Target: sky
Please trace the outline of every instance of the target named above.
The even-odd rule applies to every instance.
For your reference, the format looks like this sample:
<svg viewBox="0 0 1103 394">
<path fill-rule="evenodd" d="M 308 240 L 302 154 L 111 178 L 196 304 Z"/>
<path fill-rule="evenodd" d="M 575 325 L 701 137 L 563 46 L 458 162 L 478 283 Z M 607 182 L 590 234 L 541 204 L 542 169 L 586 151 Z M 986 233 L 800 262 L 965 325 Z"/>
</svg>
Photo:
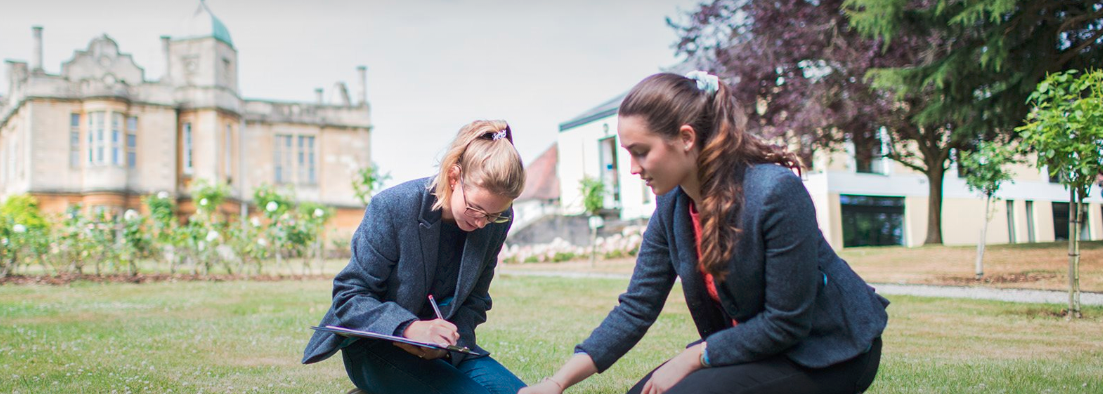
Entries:
<svg viewBox="0 0 1103 394">
<path fill-rule="evenodd" d="M 368 66 L 368 96 L 374 129 L 371 135 L 371 160 L 392 177 L 387 186 L 434 174 L 441 155 L 460 127 L 475 119 L 504 119 L 510 123 L 516 146 L 526 164 L 555 143 L 558 125 L 630 89 L 639 80 L 680 62 L 673 47 L 679 37 L 666 23 L 667 16 L 681 21 L 701 0 L 646 0 L 624 1 L 586 0 L 532 1 L 462 0 L 207 0 L 208 7 L 229 29 L 239 62 L 239 88 L 243 98 L 314 102 L 314 88 L 325 88 L 327 97 L 336 81 L 345 81 L 355 97 L 358 65 Z M 199 6 L 199 0 L 42 0 L 5 2 L 0 13 L 0 58 L 30 61 L 33 49 L 31 26 L 44 27 L 44 69 L 54 75 L 76 50 L 84 50 L 94 37 L 107 34 L 145 70 L 146 80 L 158 80 L 164 71 L 159 36 L 180 34 L 185 19 Z M 7 96 L 6 69 L 0 81 L 0 94 Z"/>
</svg>

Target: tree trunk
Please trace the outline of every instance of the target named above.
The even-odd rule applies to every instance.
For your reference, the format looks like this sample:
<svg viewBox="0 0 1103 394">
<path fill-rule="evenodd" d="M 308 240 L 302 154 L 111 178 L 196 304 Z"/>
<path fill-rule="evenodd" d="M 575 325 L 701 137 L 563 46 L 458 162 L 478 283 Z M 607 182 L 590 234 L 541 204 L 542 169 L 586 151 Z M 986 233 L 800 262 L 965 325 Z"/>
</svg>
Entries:
<svg viewBox="0 0 1103 394">
<path fill-rule="evenodd" d="M 1076 224 L 1076 211 L 1078 208 L 1076 205 L 1076 193 L 1074 188 L 1070 186 L 1070 194 L 1068 220 L 1069 224 L 1068 257 L 1069 257 L 1068 274 L 1069 285 L 1068 308 L 1066 319 L 1070 319 L 1074 317 L 1076 313 L 1075 308 L 1075 296 L 1077 284 L 1076 277 L 1076 243 L 1077 239 L 1076 232 L 1078 228 Z"/>
<path fill-rule="evenodd" d="M 989 221 L 989 209 L 992 198 L 991 196 L 986 196 L 986 206 L 984 212 L 984 221 L 980 233 L 980 237 L 977 246 L 977 253 L 975 265 L 975 279 L 980 280 L 983 276 L 983 258 L 986 241 L 986 232 Z"/>
<path fill-rule="evenodd" d="M 597 227 L 592 225 L 591 226 L 591 249 L 590 264 L 591 268 L 596 267 L 596 233 Z"/>
<path fill-rule="evenodd" d="M 927 173 L 929 184 L 929 190 L 928 223 L 926 239 L 923 244 L 927 245 L 942 244 L 941 231 L 941 214 L 944 170 L 941 162 L 936 165 L 929 165 Z"/>
<path fill-rule="evenodd" d="M 1075 232 L 1070 232 L 1073 243 L 1071 256 L 1072 262 L 1072 274 L 1070 278 L 1072 284 L 1071 289 L 1072 297 L 1071 301 L 1070 316 L 1078 318 L 1082 317 L 1080 305 L 1080 288 L 1079 273 L 1080 253 L 1079 242 L 1081 227 L 1080 223 L 1085 219 L 1082 210 L 1083 201 L 1084 196 L 1077 195 L 1076 202 L 1072 206 L 1075 211 L 1075 221 L 1071 225 L 1075 228 Z"/>
</svg>

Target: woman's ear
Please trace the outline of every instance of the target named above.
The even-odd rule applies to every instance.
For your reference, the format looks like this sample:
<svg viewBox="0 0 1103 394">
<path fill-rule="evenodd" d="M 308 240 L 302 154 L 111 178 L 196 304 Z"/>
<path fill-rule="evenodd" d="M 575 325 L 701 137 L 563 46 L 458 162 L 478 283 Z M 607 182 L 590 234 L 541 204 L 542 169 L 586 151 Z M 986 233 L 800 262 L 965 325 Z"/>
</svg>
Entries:
<svg viewBox="0 0 1103 394">
<path fill-rule="evenodd" d="M 691 151 L 694 147 L 696 143 L 696 132 L 691 125 L 683 125 L 679 128 L 678 137 L 677 141 L 681 144 L 680 148 L 683 148 L 687 152 Z"/>
<path fill-rule="evenodd" d="M 450 184 L 450 188 L 454 189 L 456 183 L 458 183 L 460 175 L 460 167 L 457 163 L 457 165 L 453 165 L 448 174 L 448 179 Z"/>
</svg>

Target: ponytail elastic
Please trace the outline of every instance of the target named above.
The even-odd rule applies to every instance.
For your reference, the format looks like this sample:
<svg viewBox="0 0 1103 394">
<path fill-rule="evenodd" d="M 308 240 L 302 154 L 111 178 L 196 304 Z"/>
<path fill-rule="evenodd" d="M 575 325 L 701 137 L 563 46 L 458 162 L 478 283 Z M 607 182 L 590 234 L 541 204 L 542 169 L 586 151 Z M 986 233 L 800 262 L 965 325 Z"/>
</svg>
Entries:
<svg viewBox="0 0 1103 394">
<path fill-rule="evenodd" d="M 484 134 L 481 138 L 488 139 L 494 141 L 505 138 L 509 140 L 512 144 L 512 135 L 510 127 L 509 128 L 508 123 L 504 128 L 496 132 L 492 132 Z"/>
<path fill-rule="evenodd" d="M 699 89 L 711 95 L 716 93 L 719 89 L 719 78 L 715 75 L 710 74 L 704 71 L 693 71 L 686 74 L 685 77 L 695 81 Z"/>
</svg>

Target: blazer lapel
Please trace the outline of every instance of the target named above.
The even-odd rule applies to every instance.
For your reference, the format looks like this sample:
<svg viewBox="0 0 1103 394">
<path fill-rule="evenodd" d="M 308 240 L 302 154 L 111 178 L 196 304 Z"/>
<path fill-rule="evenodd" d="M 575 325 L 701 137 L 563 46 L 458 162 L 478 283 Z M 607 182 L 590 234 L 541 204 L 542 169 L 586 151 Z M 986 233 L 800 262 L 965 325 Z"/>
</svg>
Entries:
<svg viewBox="0 0 1103 394">
<path fill-rule="evenodd" d="M 428 292 L 427 286 L 432 282 L 435 272 L 437 264 L 440 239 L 441 217 L 441 210 L 432 210 L 432 205 L 436 202 L 436 197 L 432 195 L 431 191 L 426 190 L 421 205 L 421 212 L 419 216 L 419 238 L 422 255 L 422 265 L 424 270 L 422 286 L 426 287 L 425 291 Z"/>
<path fill-rule="evenodd" d="M 675 268 L 681 278 L 683 289 L 687 302 L 696 313 L 692 313 L 699 332 L 703 338 L 730 325 L 726 320 L 718 305 L 708 295 L 707 288 L 700 270 L 694 226 L 689 211 L 690 198 L 678 188 L 673 215 L 673 245 L 676 249 L 677 257 Z M 720 282 L 715 285 L 721 286 Z"/>
<path fill-rule="evenodd" d="M 689 214 L 689 197 L 679 189 L 673 214 L 673 245 L 676 249 L 677 257 L 675 268 L 681 277 L 683 286 L 688 294 L 706 294 L 706 291 L 703 278 L 698 268 L 697 248 L 692 220 Z"/>
<path fill-rule="evenodd" d="M 491 232 L 489 227 L 469 232 L 467 235 L 463 250 L 459 271 L 459 276 L 453 300 L 446 315 L 446 319 L 450 318 L 458 309 L 458 305 L 463 302 L 476 284 L 480 275 L 482 268 L 482 264 L 486 257 Z"/>
</svg>

